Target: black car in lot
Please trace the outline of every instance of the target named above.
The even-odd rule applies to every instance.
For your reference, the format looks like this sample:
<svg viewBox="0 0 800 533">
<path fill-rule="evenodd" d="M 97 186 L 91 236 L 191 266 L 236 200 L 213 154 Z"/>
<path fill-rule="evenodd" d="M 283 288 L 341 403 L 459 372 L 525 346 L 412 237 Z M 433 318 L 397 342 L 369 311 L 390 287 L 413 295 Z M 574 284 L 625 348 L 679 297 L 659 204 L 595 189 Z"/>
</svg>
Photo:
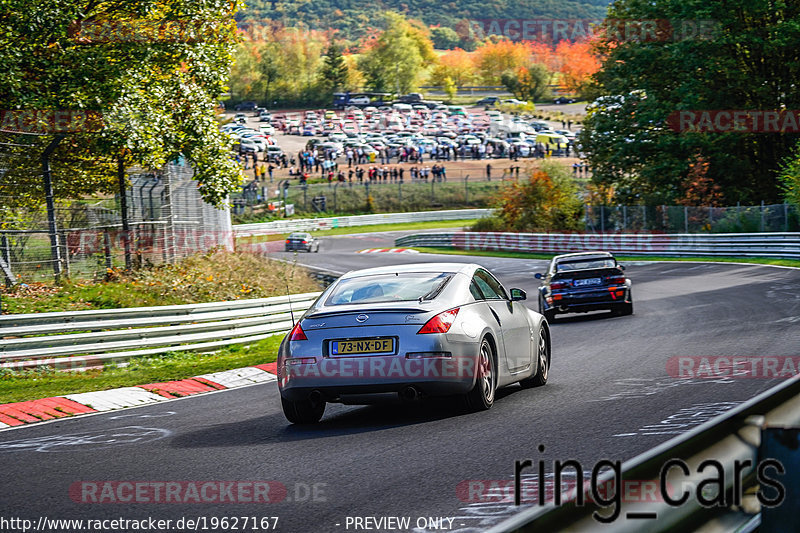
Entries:
<svg viewBox="0 0 800 533">
<path fill-rule="evenodd" d="M 308 252 L 319 252 L 319 240 L 317 239 L 309 233 L 301 232 L 295 232 L 288 236 L 285 242 L 285 251 L 298 251 L 300 250 Z"/>
<path fill-rule="evenodd" d="M 493 96 L 489 96 L 477 101 L 476 104 L 478 106 L 483 106 L 487 108 L 494 106 L 499 102 L 499 97 Z"/>
<path fill-rule="evenodd" d="M 576 100 L 562 96 L 557 98 L 554 101 L 555 104 L 561 105 L 566 104 L 570 104 L 576 102 L 574 101 Z"/>
<path fill-rule="evenodd" d="M 535 274 L 536 278 L 543 280 L 539 292 L 539 311 L 549 321 L 554 320 L 556 314 L 609 310 L 618 315 L 629 315 L 633 313 L 633 304 L 631 292 L 631 281 L 624 276 L 624 265 L 618 264 L 614 256 L 609 252 L 597 251 L 558 255 L 552 259 L 545 274 Z"/>
</svg>

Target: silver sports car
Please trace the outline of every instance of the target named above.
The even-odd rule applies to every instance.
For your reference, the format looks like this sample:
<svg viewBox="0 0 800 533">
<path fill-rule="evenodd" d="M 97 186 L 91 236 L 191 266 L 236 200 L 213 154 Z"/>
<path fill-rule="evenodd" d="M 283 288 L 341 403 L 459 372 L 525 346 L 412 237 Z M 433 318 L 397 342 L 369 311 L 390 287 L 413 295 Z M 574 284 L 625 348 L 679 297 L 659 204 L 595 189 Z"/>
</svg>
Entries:
<svg viewBox="0 0 800 533">
<path fill-rule="evenodd" d="M 475 264 L 428 263 L 374 268 L 347 273 L 326 289 L 282 341 L 278 357 L 278 382 L 284 413 L 289 421 L 295 423 L 314 423 L 321 419 L 327 402 L 368 403 L 371 396 L 378 394 L 398 394 L 402 400 L 410 401 L 427 396 L 463 395 L 471 410 L 486 410 L 493 405 L 496 388 L 519 382 L 525 387 L 544 385 L 547 380 L 551 354 L 549 327 L 544 317 L 521 304 L 527 295 L 520 289 L 507 290 L 487 269 Z"/>
</svg>

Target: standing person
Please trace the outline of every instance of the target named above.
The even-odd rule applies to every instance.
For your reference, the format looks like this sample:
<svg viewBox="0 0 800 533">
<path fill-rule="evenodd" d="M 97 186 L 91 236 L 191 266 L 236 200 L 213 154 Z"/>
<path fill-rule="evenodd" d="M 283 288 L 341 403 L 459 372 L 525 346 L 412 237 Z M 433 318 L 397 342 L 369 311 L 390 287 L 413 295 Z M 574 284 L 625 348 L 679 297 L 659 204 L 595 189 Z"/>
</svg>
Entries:
<svg viewBox="0 0 800 533">
<path fill-rule="evenodd" d="M 486 168 L 486 176 L 488 181 L 491 181 L 491 171 L 492 169 L 491 164 L 487 163 Z"/>
<path fill-rule="evenodd" d="M 273 182 L 273 172 L 275 168 L 272 164 L 273 163 L 270 163 L 268 169 L 269 178 L 271 183 Z"/>
</svg>

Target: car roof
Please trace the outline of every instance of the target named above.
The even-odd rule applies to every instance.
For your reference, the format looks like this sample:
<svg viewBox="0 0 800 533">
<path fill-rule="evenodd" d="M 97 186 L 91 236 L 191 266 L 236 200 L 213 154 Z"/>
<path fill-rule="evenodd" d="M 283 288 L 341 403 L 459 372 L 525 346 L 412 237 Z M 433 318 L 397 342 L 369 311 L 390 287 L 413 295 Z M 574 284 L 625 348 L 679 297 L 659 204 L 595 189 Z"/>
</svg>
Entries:
<svg viewBox="0 0 800 533">
<path fill-rule="evenodd" d="M 413 272 L 417 273 L 428 272 L 450 272 L 463 273 L 470 276 L 474 270 L 478 268 L 484 268 L 479 265 L 472 263 L 413 263 L 411 264 L 385 266 L 351 271 L 342 276 L 342 279 L 356 277 L 396 273 L 406 273 Z"/>
<path fill-rule="evenodd" d="M 558 262 L 581 260 L 603 259 L 614 258 L 612 253 L 604 251 L 594 251 L 590 252 L 581 252 L 554 256 L 553 261 Z"/>
</svg>

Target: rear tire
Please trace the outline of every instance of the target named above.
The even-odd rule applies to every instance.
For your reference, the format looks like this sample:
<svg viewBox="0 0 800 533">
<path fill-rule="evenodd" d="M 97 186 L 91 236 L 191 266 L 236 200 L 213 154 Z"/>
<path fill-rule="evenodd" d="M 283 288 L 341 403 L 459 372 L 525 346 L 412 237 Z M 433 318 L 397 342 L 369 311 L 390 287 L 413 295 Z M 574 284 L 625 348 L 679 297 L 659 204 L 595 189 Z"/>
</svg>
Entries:
<svg viewBox="0 0 800 533">
<path fill-rule="evenodd" d="M 552 323 L 555 319 L 555 311 L 552 309 L 545 309 L 544 301 L 542 296 L 540 294 L 539 301 L 539 313 L 543 315 L 548 323 Z"/>
<path fill-rule="evenodd" d="M 466 401 L 468 409 L 473 412 L 483 411 L 491 408 L 493 404 L 496 390 L 497 379 L 496 368 L 492 346 L 485 337 L 481 342 L 478 360 L 478 367 L 476 383 L 471 391 L 466 394 Z"/>
<path fill-rule="evenodd" d="M 623 316 L 633 315 L 633 302 L 621 304 L 615 309 L 616 314 Z"/>
<path fill-rule="evenodd" d="M 537 356 L 537 373 L 533 376 L 521 381 L 520 384 L 523 388 L 529 388 L 542 386 L 546 384 L 549 376 L 551 353 L 550 345 L 544 327 L 540 326 L 538 340 L 536 358 Z"/>
<path fill-rule="evenodd" d="M 292 401 L 281 397 L 281 401 L 284 414 L 288 421 L 294 424 L 313 424 L 319 422 L 323 415 L 325 410 L 326 404 L 325 400 L 314 400 L 310 397 L 306 399 L 298 401 Z"/>
</svg>

